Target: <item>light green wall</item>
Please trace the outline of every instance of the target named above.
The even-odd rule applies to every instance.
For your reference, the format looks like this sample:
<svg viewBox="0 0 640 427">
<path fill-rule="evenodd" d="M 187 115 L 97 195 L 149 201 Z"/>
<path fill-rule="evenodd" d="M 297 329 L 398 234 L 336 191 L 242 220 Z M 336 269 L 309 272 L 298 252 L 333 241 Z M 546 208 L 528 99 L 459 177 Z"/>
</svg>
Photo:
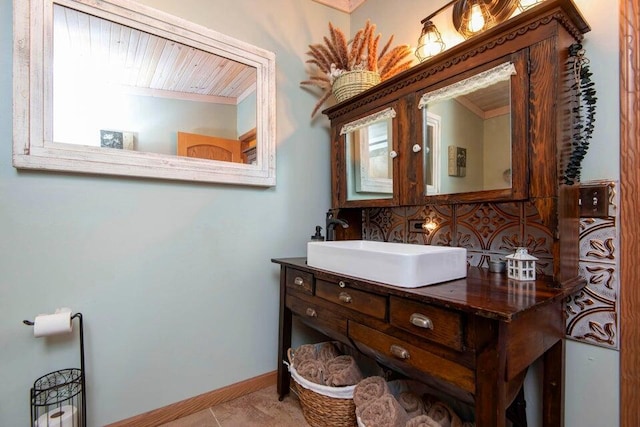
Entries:
<svg viewBox="0 0 640 427">
<path fill-rule="evenodd" d="M 0 0 L 0 83 L 0 210 L 0 416 L 0 426 L 26 426 L 29 422 L 29 390 L 35 379 L 50 371 L 77 365 L 77 341 L 35 339 L 21 321 L 65 305 L 84 313 L 89 425 L 97 427 L 275 370 L 278 322 L 278 267 L 270 262 L 271 257 L 304 256 L 306 242 L 317 224 L 324 224 L 324 213 L 330 204 L 328 123 L 324 117 L 309 119 L 317 97 L 298 86 L 306 77 L 304 62 L 308 44 L 323 39 L 329 21 L 347 29 L 349 16 L 311 1 L 279 0 L 260 2 L 253 0 L 146 0 L 142 2 L 275 52 L 277 71 L 277 187 L 261 188 L 52 173 L 20 172 L 11 166 L 12 114 L 12 0 Z"/>
<path fill-rule="evenodd" d="M 136 150 L 146 152 L 175 155 L 177 148 L 177 131 L 187 132 L 232 139 L 238 139 L 237 126 L 239 108 L 234 104 L 219 104 L 215 103 L 118 93 L 101 87 L 98 94 L 81 87 L 79 93 L 72 96 L 59 96 L 54 101 L 54 141 L 100 146 L 100 130 L 115 130 L 135 133 Z M 252 122 L 255 127 L 255 107 L 256 97 L 253 96 L 253 113 Z M 84 120 L 78 121 L 79 115 Z M 113 98 L 108 97 L 113 92 Z"/>
<path fill-rule="evenodd" d="M 239 103 L 237 107 L 237 135 L 239 136 L 251 130 L 256 127 L 257 103 L 257 96 L 256 91 L 254 91 Z"/>
<path fill-rule="evenodd" d="M 103 425 L 276 369 L 278 269 L 269 258 L 304 255 L 306 242 L 316 224 L 322 224 L 330 201 L 328 128 L 323 116 L 310 121 L 309 114 L 318 98 L 298 86 L 305 79 L 304 62 L 308 44 L 317 42 L 326 34 L 329 21 L 348 32 L 370 17 L 386 38 L 394 33 L 396 42 L 414 45 L 420 30 L 419 20 L 445 1 L 429 4 L 407 0 L 370 0 L 349 16 L 308 0 L 217 0 L 213 3 L 206 0 L 142 0 L 143 3 L 276 52 L 277 58 L 277 187 L 269 189 L 50 173 L 18 172 L 11 165 L 11 72 L 0 74 L 0 206 L 0 426 L 27 426 L 29 417 L 28 391 L 36 377 L 53 370 L 77 365 L 76 341 L 34 339 L 21 320 L 66 305 L 85 314 L 89 418 L 91 426 Z M 593 143 L 584 163 L 583 180 L 619 178 L 617 7 L 608 1 L 575 0 L 593 29 L 585 43 L 598 89 L 598 120 Z M 618 352 L 568 341 L 567 346 L 566 427 L 618 425 Z M 0 0 L 0 68 L 11 71 L 12 0 Z M 537 366 L 527 380 L 528 410 L 537 409 Z M 539 420 L 530 418 L 530 426 L 539 425 Z"/>
<path fill-rule="evenodd" d="M 482 190 L 484 170 L 483 165 L 484 161 L 483 154 L 483 121 L 475 114 L 454 99 L 448 99 L 427 105 L 428 111 L 446 120 L 441 120 L 440 175 L 440 186 L 439 193 L 446 194 Z M 448 176 L 448 152 L 450 145 L 467 149 L 466 166 L 466 172 L 464 177 Z M 455 121 L 445 119 L 455 116 Z"/>
<path fill-rule="evenodd" d="M 484 121 L 483 132 L 484 149 L 483 152 L 483 165 L 484 169 L 483 184 L 484 188 L 489 188 L 494 189 L 510 187 L 511 183 L 504 180 L 504 171 L 511 168 L 511 150 L 507 147 L 511 147 L 511 115 L 507 114 L 490 118 Z"/>
<path fill-rule="evenodd" d="M 581 180 L 619 180 L 619 108 L 618 15 L 617 2 L 594 0 L 573 0 L 593 30 L 586 34 L 584 43 L 598 93 L 597 120 L 592 143 L 583 164 Z M 565 411 L 565 427 L 617 426 L 619 418 L 619 352 L 571 341 L 567 341 Z M 446 0 L 437 0 L 429 3 L 410 0 L 395 0 L 391 8 L 387 0 L 369 0 L 352 14 L 351 26 L 352 32 L 363 26 L 367 19 L 376 24 L 385 41 L 393 34 L 395 43 L 404 43 L 415 46 L 421 29 L 420 20 L 431 12 L 445 4 Z M 534 366 L 527 378 L 526 390 L 529 425 L 533 427 L 541 425 L 540 406 L 539 366 Z M 445 11 L 441 16 L 434 18 L 434 22 L 443 34 L 443 38 L 448 42 L 452 30 Z"/>
</svg>

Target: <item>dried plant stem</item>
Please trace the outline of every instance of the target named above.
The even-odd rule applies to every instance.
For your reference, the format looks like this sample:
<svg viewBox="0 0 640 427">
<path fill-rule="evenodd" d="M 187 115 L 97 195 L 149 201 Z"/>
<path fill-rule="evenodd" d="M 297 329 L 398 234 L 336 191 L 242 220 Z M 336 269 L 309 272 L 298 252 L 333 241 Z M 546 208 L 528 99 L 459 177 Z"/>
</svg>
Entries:
<svg viewBox="0 0 640 427">
<path fill-rule="evenodd" d="M 379 64 L 381 77 L 381 79 L 383 75 L 388 75 L 389 71 L 393 70 L 396 65 L 402 60 L 406 57 L 409 50 L 407 46 L 398 46 L 392 50 L 381 59 Z"/>
<path fill-rule="evenodd" d="M 392 35 L 381 51 L 378 57 L 378 61 L 385 55 L 390 47 L 391 44 L 394 37 L 393 35 Z"/>
<path fill-rule="evenodd" d="M 369 43 L 368 54 L 368 63 L 367 68 L 369 71 L 378 72 L 378 62 L 376 53 L 378 45 L 380 38 L 380 34 L 374 38 L 370 37 Z"/>
<path fill-rule="evenodd" d="M 334 79 L 344 72 L 358 70 L 378 72 L 382 81 L 410 67 L 412 62 L 409 58 L 411 53 L 408 46 L 399 46 L 391 49 L 393 38 L 392 35 L 378 54 L 381 38 L 381 34 L 375 34 L 377 27 L 367 20 L 365 26 L 357 31 L 353 39 L 348 42 L 343 32 L 329 23 L 329 36 L 322 37 L 324 44 L 311 44 L 307 53 L 310 58 L 305 62 L 318 70 L 309 73 L 310 78 L 300 83 L 304 86 L 316 86 L 322 90 L 322 94 L 315 106 L 312 113 L 312 118 L 322 105 L 331 96 Z"/>
<path fill-rule="evenodd" d="M 333 27 L 330 22 L 329 27 L 331 38 L 331 46 L 335 52 L 336 58 L 335 63 L 337 68 L 344 69 L 348 66 L 348 59 L 347 50 L 348 48 L 346 39 L 343 33 L 339 30 Z M 325 37 L 325 43 L 329 44 L 329 43 Z"/>
<path fill-rule="evenodd" d="M 358 53 L 361 45 L 364 32 L 364 29 L 360 29 L 356 34 L 353 39 L 351 43 L 351 50 L 349 55 L 348 64 L 348 69 L 353 69 L 357 61 L 358 57 Z"/>
</svg>

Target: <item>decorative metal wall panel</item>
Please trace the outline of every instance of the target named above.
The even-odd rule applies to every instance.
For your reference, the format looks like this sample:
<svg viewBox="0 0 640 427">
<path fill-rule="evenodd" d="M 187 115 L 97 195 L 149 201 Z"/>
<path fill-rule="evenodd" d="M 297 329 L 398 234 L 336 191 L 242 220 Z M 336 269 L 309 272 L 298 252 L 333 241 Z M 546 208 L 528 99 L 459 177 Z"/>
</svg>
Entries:
<svg viewBox="0 0 640 427">
<path fill-rule="evenodd" d="M 499 204 L 487 203 L 456 206 L 456 228 L 457 246 L 466 248 L 471 257 L 470 264 L 487 268 L 489 259 L 502 259 L 506 255 L 513 253 L 516 247 L 521 246 L 522 238 L 521 220 L 522 216 L 522 203 L 503 203 Z"/>
<path fill-rule="evenodd" d="M 370 208 L 365 210 L 363 229 L 364 240 L 382 241 L 405 243 L 407 232 L 406 208 L 402 207 L 396 207 L 394 208 Z"/>
<path fill-rule="evenodd" d="M 407 207 L 407 224 L 421 225 L 421 229 L 413 228 L 409 228 L 406 241 L 408 243 L 447 246 L 453 246 L 453 213 L 451 205 L 443 205 L 439 206 L 429 206 Z"/>
<path fill-rule="evenodd" d="M 491 203 L 452 205 L 433 205 L 390 208 L 370 208 L 364 210 L 364 238 L 368 240 L 465 247 L 468 251 L 469 265 L 488 267 L 489 259 L 500 259 L 513 252 L 517 247 L 526 246 L 532 254 L 539 258 L 539 273 L 552 274 L 553 266 L 551 251 L 552 237 L 542 224 L 534 206 L 528 203 L 516 202 L 512 203 Z"/>
<path fill-rule="evenodd" d="M 580 222 L 580 259 L 579 263 L 580 273 L 587 281 L 587 286 L 580 292 L 567 299 L 565 308 L 566 312 L 566 334 L 568 338 L 583 342 L 619 350 L 619 317 L 618 313 L 619 301 L 619 281 L 618 277 L 619 267 L 619 235 L 617 227 L 619 199 L 616 189 L 616 183 L 609 182 L 609 218 L 582 218 Z M 586 185 L 595 183 L 582 183 Z"/>
</svg>

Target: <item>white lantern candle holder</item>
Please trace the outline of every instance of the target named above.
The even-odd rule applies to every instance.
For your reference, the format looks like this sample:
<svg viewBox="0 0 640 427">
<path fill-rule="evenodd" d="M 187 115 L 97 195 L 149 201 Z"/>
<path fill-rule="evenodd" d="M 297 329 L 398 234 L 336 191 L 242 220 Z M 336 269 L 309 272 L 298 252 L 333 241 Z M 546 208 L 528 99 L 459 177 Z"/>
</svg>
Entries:
<svg viewBox="0 0 640 427">
<path fill-rule="evenodd" d="M 535 280 L 536 276 L 536 261 L 539 259 L 529 254 L 528 253 L 527 248 L 521 247 L 516 249 L 515 254 L 508 255 L 505 257 L 507 261 L 507 270 L 508 278 L 522 281 L 529 280 Z"/>
</svg>

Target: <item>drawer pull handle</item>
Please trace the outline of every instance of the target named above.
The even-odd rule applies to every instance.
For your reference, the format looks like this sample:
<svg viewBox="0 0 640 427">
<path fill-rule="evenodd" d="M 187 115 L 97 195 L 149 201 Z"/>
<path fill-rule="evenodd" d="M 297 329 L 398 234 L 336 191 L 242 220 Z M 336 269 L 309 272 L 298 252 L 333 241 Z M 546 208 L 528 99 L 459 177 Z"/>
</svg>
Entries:
<svg viewBox="0 0 640 427">
<path fill-rule="evenodd" d="M 302 286 L 304 285 L 304 279 L 298 276 L 299 277 L 295 277 L 294 282 L 295 285 Z"/>
<path fill-rule="evenodd" d="M 343 281 L 339 281 L 339 287 L 343 288 L 346 287 L 346 283 Z"/>
<path fill-rule="evenodd" d="M 311 308 L 307 308 L 306 311 L 306 315 L 310 317 L 317 317 L 317 313 L 316 313 L 315 309 Z"/>
<path fill-rule="evenodd" d="M 393 344 L 390 348 L 391 354 L 397 358 L 404 360 L 409 359 L 410 357 L 409 351 L 400 346 Z"/>
<path fill-rule="evenodd" d="M 433 323 L 430 318 L 422 314 L 417 313 L 413 313 L 410 317 L 410 322 L 415 326 L 426 329 L 430 329 L 433 330 Z"/>
<path fill-rule="evenodd" d="M 352 298 L 349 294 L 345 292 L 341 292 L 339 295 L 339 300 L 344 303 L 348 304 L 352 302 Z"/>
</svg>

